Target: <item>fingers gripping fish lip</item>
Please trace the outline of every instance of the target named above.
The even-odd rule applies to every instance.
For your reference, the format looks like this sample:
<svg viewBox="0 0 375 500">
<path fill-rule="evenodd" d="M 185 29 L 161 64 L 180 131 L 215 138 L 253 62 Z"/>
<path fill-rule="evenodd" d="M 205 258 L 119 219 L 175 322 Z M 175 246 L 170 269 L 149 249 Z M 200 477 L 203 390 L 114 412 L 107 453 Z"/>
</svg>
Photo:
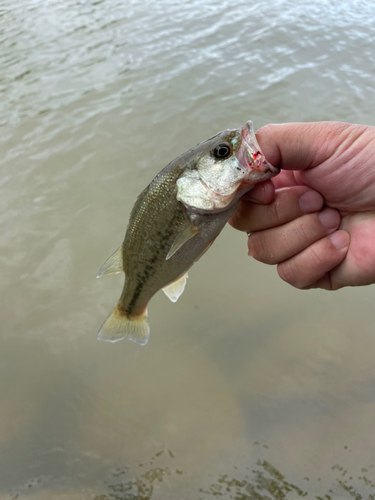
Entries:
<svg viewBox="0 0 375 500">
<path fill-rule="evenodd" d="M 238 161 L 242 168 L 248 172 L 243 181 L 243 184 L 252 184 L 256 181 L 265 180 L 274 176 L 280 172 L 280 168 L 272 166 L 266 159 L 260 148 L 255 135 L 252 121 L 248 121 L 245 126 L 241 128 L 241 146 L 236 155 Z"/>
</svg>

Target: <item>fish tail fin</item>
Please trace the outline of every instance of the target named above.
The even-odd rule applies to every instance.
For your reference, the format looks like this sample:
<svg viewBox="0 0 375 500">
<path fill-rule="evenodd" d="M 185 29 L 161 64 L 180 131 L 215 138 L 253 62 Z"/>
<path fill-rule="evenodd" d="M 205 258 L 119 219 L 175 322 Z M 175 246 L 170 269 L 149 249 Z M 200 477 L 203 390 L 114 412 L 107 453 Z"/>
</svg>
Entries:
<svg viewBox="0 0 375 500">
<path fill-rule="evenodd" d="M 144 346 L 148 341 L 150 333 L 147 316 L 147 309 L 145 309 L 144 313 L 138 316 L 127 316 L 125 312 L 117 305 L 100 329 L 97 336 L 98 340 L 106 341 L 114 343 L 125 338 Z"/>
</svg>

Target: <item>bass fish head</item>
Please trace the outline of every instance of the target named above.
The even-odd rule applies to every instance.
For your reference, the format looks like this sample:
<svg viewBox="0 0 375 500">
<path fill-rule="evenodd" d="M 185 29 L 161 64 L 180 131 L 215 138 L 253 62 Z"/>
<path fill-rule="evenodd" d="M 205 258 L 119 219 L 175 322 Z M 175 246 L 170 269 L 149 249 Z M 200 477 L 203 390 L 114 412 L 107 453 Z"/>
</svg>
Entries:
<svg viewBox="0 0 375 500">
<path fill-rule="evenodd" d="M 191 210 L 202 212 L 222 211 L 232 204 L 243 194 L 248 191 L 257 183 L 271 178 L 279 173 L 280 169 L 269 164 L 261 151 L 255 136 L 252 122 L 248 121 L 244 127 L 238 129 L 226 130 L 202 143 L 194 149 L 200 149 L 200 154 L 196 154 L 194 168 L 185 170 L 184 174 L 177 181 L 178 194 L 176 198 Z"/>
</svg>

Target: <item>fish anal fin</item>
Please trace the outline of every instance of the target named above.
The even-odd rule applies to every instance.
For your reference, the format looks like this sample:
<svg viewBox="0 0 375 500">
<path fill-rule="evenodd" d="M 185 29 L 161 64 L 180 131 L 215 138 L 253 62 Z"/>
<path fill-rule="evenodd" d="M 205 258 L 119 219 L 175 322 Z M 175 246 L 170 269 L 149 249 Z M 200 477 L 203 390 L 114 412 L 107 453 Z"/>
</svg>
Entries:
<svg viewBox="0 0 375 500">
<path fill-rule="evenodd" d="M 186 242 L 200 232 L 200 228 L 199 230 L 192 221 L 186 228 L 181 231 L 175 239 L 166 257 L 166 260 L 169 260 Z"/>
<path fill-rule="evenodd" d="M 97 278 L 99 278 L 104 275 L 116 274 L 124 271 L 123 264 L 123 250 L 121 246 L 106 260 L 100 269 Z"/>
<path fill-rule="evenodd" d="M 100 340 L 114 343 L 125 338 L 126 338 L 140 345 L 145 345 L 148 341 L 150 332 L 147 317 L 147 308 L 142 315 L 129 317 L 117 306 L 116 306 L 99 331 L 97 338 Z"/>
<path fill-rule="evenodd" d="M 179 278 L 178 279 L 167 286 L 163 288 L 163 291 L 172 302 L 176 302 L 180 296 L 183 292 L 186 284 L 186 281 L 188 277 L 188 273 L 187 272 Z"/>
</svg>

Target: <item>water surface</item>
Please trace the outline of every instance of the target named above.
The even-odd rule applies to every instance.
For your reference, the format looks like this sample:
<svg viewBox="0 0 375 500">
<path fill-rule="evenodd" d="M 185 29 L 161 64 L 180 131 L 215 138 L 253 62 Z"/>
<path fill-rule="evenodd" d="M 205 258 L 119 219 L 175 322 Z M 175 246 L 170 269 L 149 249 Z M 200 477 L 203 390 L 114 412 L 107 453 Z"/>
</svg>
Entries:
<svg viewBox="0 0 375 500">
<path fill-rule="evenodd" d="M 295 290 L 278 278 L 276 270 L 247 258 L 246 236 L 227 227 L 212 248 L 192 270 L 184 295 L 173 305 L 161 292 L 150 303 L 151 339 L 145 348 L 126 341 L 112 345 L 96 342 L 96 332 L 116 302 L 122 287 L 121 275 L 95 280 L 98 268 L 123 240 L 128 215 L 137 195 L 163 166 L 182 152 L 224 128 L 242 125 L 251 118 L 257 128 L 269 122 L 340 120 L 374 125 L 374 60 L 375 8 L 372 2 L 319 0 L 305 4 L 279 0 L 248 2 L 116 0 L 84 1 L 4 0 L 0 7 L 0 343 L 0 499 L 77 500 L 184 500 L 272 498 L 375 498 L 375 389 L 374 287 L 327 292 Z"/>
</svg>

